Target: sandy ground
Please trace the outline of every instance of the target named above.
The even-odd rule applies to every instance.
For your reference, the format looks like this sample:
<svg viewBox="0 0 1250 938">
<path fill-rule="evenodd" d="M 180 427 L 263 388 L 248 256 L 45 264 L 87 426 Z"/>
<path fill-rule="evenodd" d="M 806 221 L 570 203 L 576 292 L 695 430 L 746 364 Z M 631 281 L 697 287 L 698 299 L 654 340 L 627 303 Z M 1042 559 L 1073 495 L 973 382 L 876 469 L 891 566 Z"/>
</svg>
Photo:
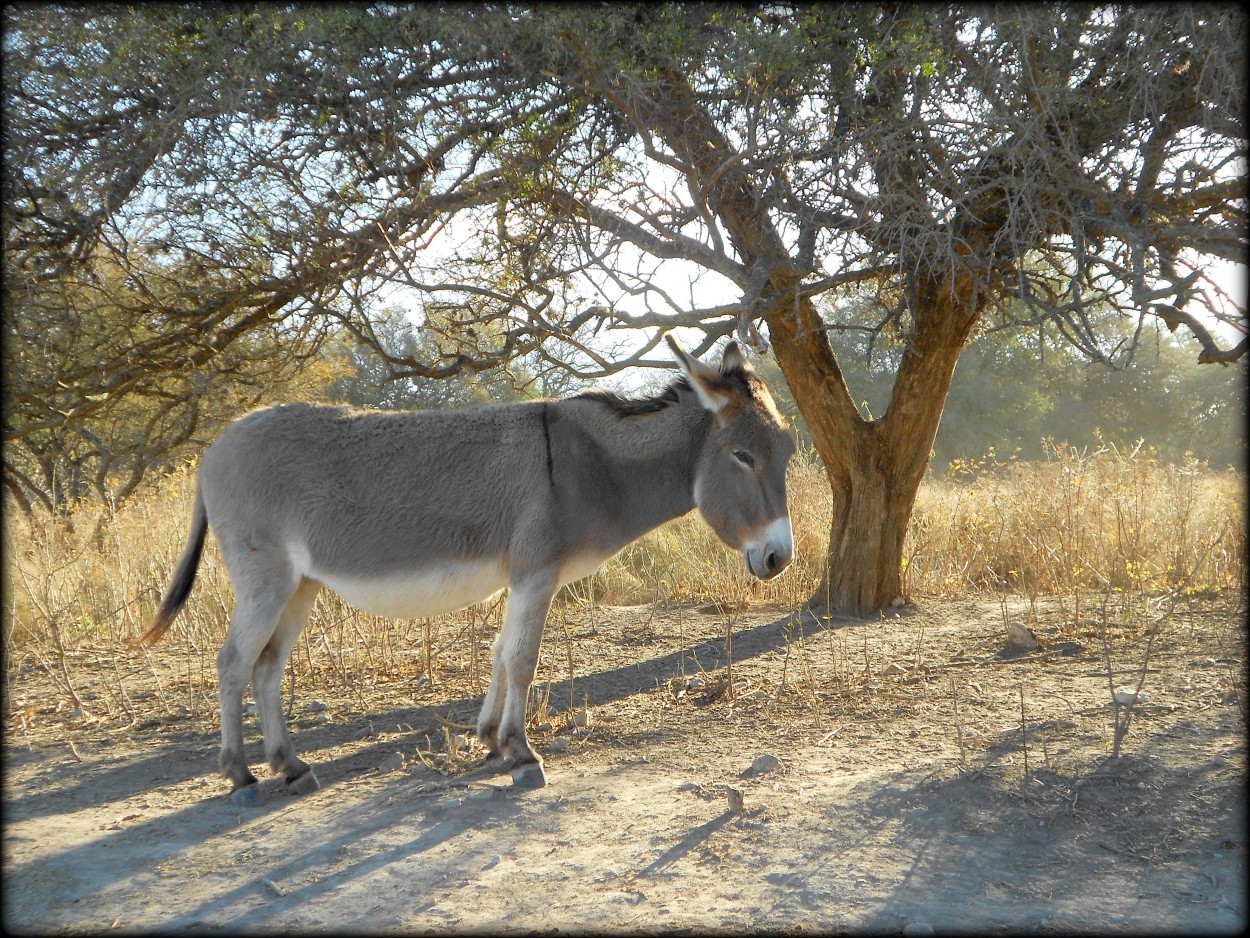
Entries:
<svg viewBox="0 0 1250 938">
<path fill-rule="evenodd" d="M 757 608 L 733 617 L 689 608 L 605 607 L 569 612 L 566 629 L 549 629 L 532 737 L 546 756 L 550 786 L 539 791 L 514 791 L 508 775 L 487 770 L 476 747 L 448 754 L 442 720 L 472 723 L 480 699 L 450 685 L 380 680 L 367 695 L 327 685 L 296 688 L 291 708 L 296 743 L 315 766 L 323 789 L 295 797 L 258 765 L 267 803 L 253 810 L 236 807 L 215 772 L 217 732 L 209 719 L 190 719 L 152 693 L 152 666 L 128 671 L 134 701 L 148 700 L 146 719 L 126 723 L 65 711 L 39 667 L 19 667 L 8 689 L 4 755 L 3 922 L 6 932 L 269 931 L 395 932 L 842 930 L 918 934 L 975 931 L 1243 932 L 1247 924 L 1246 863 L 1245 610 L 1231 598 L 1214 597 L 1166 620 L 1152 643 L 1111 630 L 1112 683 L 1135 686 L 1144 662 L 1147 700 L 1136 703 L 1120 759 L 1110 762 L 1115 716 L 1098 622 L 1065 624 L 1055 604 L 1008 600 L 1007 616 L 1027 621 L 1043 647 L 1025 654 L 1004 649 L 1004 611 L 997 600 L 934 601 L 877 622 L 825 621 Z M 577 728 L 573 716 L 585 706 L 591 723 Z M 261 758 L 252 718 L 251 758 Z M 79 689 L 90 698 L 85 664 Z"/>
</svg>

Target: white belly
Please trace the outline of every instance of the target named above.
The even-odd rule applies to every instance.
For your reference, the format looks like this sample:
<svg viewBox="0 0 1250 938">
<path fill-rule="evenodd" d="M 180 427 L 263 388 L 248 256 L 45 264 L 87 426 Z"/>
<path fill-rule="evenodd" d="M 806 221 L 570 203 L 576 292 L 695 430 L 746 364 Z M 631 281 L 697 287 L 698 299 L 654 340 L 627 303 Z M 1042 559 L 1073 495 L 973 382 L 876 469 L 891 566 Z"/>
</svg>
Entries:
<svg viewBox="0 0 1250 938">
<path fill-rule="evenodd" d="M 446 563 L 438 568 L 413 573 L 394 574 L 383 577 L 364 577 L 351 575 L 313 573 L 313 577 L 334 591 L 350 604 L 375 615 L 397 618 L 413 618 L 437 616 L 489 598 L 507 585 L 507 572 L 500 561 Z"/>
</svg>

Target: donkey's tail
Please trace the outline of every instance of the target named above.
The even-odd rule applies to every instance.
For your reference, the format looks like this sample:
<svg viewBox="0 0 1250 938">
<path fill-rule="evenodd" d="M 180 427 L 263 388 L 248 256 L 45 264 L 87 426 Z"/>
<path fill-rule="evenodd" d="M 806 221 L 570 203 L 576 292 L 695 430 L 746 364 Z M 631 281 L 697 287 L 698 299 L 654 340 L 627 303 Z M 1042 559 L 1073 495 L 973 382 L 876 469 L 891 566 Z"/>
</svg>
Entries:
<svg viewBox="0 0 1250 938">
<path fill-rule="evenodd" d="M 132 649 L 152 645 L 161 639 L 188 598 L 197 572 L 208 527 L 206 511 L 201 494 L 197 485 L 192 521 L 191 535 L 176 569 L 173 580 L 158 612 L 147 631 L 143 635 L 127 642 Z"/>
</svg>

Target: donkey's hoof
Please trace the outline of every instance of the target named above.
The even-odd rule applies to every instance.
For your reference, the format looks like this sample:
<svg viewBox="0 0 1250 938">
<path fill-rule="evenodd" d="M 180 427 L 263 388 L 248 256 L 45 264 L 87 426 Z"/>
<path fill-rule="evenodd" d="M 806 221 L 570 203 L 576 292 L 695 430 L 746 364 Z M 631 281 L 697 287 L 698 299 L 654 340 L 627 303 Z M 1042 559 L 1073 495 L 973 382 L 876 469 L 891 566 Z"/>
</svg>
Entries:
<svg viewBox="0 0 1250 938">
<path fill-rule="evenodd" d="M 230 795 L 231 801 L 237 806 L 251 808 L 263 806 L 263 800 L 258 783 L 254 782 L 234 789 Z"/>
<path fill-rule="evenodd" d="M 545 787 L 548 783 L 542 764 L 534 762 L 514 768 L 511 773 L 514 787 L 520 789 L 535 789 Z"/>
<path fill-rule="evenodd" d="M 502 753 L 497 751 L 487 751 L 485 758 L 485 767 L 492 771 L 504 771 L 511 763 L 511 759 Z"/>
<path fill-rule="evenodd" d="M 302 774 L 293 779 L 288 780 L 287 787 L 290 792 L 297 795 L 302 795 L 309 794 L 320 789 L 321 785 L 310 767 Z"/>
</svg>

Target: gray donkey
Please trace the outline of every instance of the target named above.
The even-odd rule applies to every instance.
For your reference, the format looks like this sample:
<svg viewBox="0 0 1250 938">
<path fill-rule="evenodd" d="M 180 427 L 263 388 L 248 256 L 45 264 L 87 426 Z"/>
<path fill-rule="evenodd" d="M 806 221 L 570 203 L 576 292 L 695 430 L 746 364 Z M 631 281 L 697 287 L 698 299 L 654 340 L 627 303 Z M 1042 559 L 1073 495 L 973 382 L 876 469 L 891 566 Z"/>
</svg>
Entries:
<svg viewBox="0 0 1250 938">
<path fill-rule="evenodd" d="M 653 399 L 630 400 L 597 390 L 560 400 L 513 403 L 452 411 L 401 413 L 298 404 L 276 406 L 251 413 L 232 424 L 202 456 L 189 540 L 167 595 L 149 630 L 134 645 L 148 645 L 160 639 L 190 595 L 208 527 L 214 531 L 236 594 L 236 608 L 217 660 L 222 740 L 220 766 L 238 804 L 261 804 L 260 791 L 243 752 L 242 695 L 251 676 L 268 762 L 297 794 L 320 787 L 312 768 L 296 755 L 282 711 L 280 684 L 286 661 L 323 585 L 368 613 L 396 617 L 434 616 L 481 601 L 509 587 L 505 621 L 493 647 L 493 673 L 476 729 L 491 758 L 510 758 L 514 786 L 545 786 L 543 762 L 526 739 L 526 706 L 549 606 L 557 589 L 588 574 L 646 532 L 697 507 L 722 541 L 743 554 L 749 572 L 765 580 L 784 570 L 794 553 L 784 477 L 795 444 L 766 387 L 732 342 L 726 346 L 719 371 L 702 363 L 665 336 L 684 375 Z"/>
</svg>

